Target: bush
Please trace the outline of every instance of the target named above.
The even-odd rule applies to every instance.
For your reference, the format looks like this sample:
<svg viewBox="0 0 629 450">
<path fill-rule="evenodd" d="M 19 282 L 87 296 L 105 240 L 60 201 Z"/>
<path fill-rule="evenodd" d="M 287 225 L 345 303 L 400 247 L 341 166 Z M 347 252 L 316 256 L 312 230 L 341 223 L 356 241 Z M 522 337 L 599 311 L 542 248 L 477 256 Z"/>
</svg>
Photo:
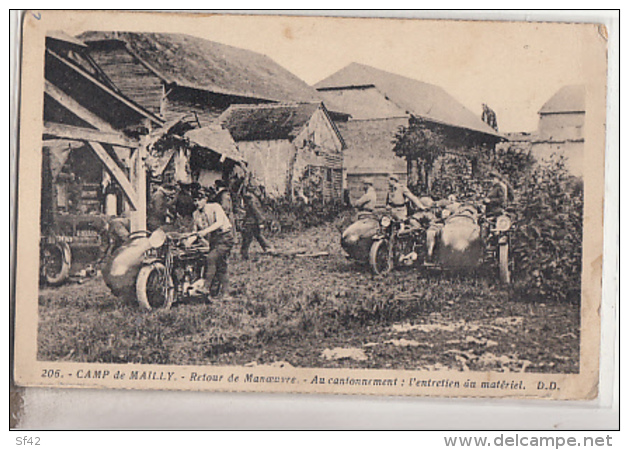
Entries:
<svg viewBox="0 0 629 450">
<path fill-rule="evenodd" d="M 580 299 L 582 258 L 583 206 L 583 186 L 581 180 L 570 175 L 565 166 L 563 158 L 553 158 L 549 161 L 536 165 L 528 176 L 518 185 L 516 206 L 519 217 L 519 225 L 513 239 L 513 248 L 517 279 L 515 289 L 524 298 L 535 297 L 550 300 L 578 302 Z"/>
<path fill-rule="evenodd" d="M 348 208 L 340 201 L 334 201 L 325 203 L 321 201 L 313 201 L 307 204 L 301 201 L 293 202 L 287 199 L 281 198 L 282 199 L 269 200 L 266 205 L 266 212 L 268 219 L 276 221 L 280 224 L 280 227 L 283 232 L 300 231 L 319 225 L 325 222 L 332 222 L 344 212 Z"/>
</svg>

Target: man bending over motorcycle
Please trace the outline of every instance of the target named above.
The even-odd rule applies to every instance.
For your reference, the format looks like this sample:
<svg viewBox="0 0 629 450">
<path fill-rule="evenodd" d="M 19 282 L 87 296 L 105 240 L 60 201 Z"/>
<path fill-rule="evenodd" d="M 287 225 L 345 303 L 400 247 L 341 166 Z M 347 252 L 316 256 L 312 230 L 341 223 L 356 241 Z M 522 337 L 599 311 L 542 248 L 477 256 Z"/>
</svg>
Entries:
<svg viewBox="0 0 629 450">
<path fill-rule="evenodd" d="M 434 249 L 446 219 L 460 209 L 461 205 L 457 200 L 456 196 L 452 194 L 445 198 L 434 202 L 431 197 L 425 196 L 418 199 L 418 202 L 412 202 L 417 211 L 410 217 L 410 222 L 417 227 L 420 226 L 426 229 L 426 262 L 430 264 L 434 262 Z"/>
<path fill-rule="evenodd" d="M 419 198 L 412 193 L 409 188 L 401 184 L 396 176 L 392 174 L 389 177 L 389 184 L 390 190 L 387 196 L 386 202 L 387 208 L 395 219 L 402 221 L 408 224 L 411 229 L 417 229 L 422 228 L 426 229 L 426 240 L 427 262 L 431 261 L 436 241 L 440 228 L 436 217 L 432 211 L 433 201 L 430 197 L 425 197 Z M 414 212 L 412 216 L 408 217 L 407 201 L 411 206 Z"/>
<path fill-rule="evenodd" d="M 438 222 L 438 218 L 433 211 L 434 203 L 431 197 L 426 196 L 419 198 L 413 204 L 415 211 L 409 219 L 409 222 L 412 228 L 424 228 L 426 231 L 426 262 L 431 262 L 433 258 L 433 254 L 437 237 L 438 236 L 442 225 Z"/>
<path fill-rule="evenodd" d="M 205 275 L 207 292 L 209 292 L 215 277 L 219 285 L 219 291 L 215 293 L 217 297 L 222 296 L 227 288 L 228 282 L 228 258 L 234 244 L 232 226 L 220 204 L 216 203 L 208 203 L 208 199 L 204 190 L 201 189 L 193 193 L 193 197 L 196 208 L 193 214 L 194 223 L 193 228 L 192 237 L 198 237 L 208 239 L 210 246 L 210 250 L 208 254 Z"/>
</svg>

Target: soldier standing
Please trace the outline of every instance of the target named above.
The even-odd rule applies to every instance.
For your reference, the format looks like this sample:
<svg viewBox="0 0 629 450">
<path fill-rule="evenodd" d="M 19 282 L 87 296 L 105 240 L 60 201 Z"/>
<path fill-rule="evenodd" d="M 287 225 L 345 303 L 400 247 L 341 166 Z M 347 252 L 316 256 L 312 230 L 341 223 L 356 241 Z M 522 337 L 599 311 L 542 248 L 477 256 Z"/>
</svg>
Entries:
<svg viewBox="0 0 629 450">
<path fill-rule="evenodd" d="M 243 195 L 243 200 L 245 212 L 242 228 L 242 234 L 241 255 L 244 260 L 249 259 L 249 248 L 254 239 L 257 240 L 264 252 L 268 252 L 273 248 L 264 237 L 262 233 L 265 227 L 265 219 L 261 203 L 259 199 L 259 188 L 250 185 L 245 188 Z"/>
</svg>

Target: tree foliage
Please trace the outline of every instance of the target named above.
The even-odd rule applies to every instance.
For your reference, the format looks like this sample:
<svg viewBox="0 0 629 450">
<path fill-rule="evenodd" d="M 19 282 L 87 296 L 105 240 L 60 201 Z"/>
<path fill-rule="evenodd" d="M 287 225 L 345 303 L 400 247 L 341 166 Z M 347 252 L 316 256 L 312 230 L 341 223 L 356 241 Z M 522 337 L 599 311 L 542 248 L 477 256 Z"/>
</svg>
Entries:
<svg viewBox="0 0 629 450">
<path fill-rule="evenodd" d="M 553 158 L 549 161 L 535 165 L 529 176 L 525 177 L 518 187 L 517 211 L 519 216 L 519 224 L 513 240 L 516 268 L 519 278 L 515 288 L 523 298 L 537 298 L 552 300 L 578 302 L 580 298 L 582 261 L 583 207 L 583 181 L 571 175 L 566 168 L 564 158 Z"/>
<path fill-rule="evenodd" d="M 529 151 L 513 146 L 508 146 L 492 151 L 482 145 L 470 143 L 468 162 L 460 158 L 446 158 L 446 149 L 451 142 L 443 130 L 414 117 L 407 127 L 401 127 L 394 138 L 394 153 L 408 161 L 420 159 L 426 171 L 433 172 L 433 181 L 418 188 L 440 199 L 454 193 L 458 198 L 474 202 L 483 199 L 488 187 L 482 185 L 490 170 L 495 170 L 502 174 L 510 186 L 512 207 L 518 216 L 518 225 L 513 237 L 513 251 L 516 268 L 516 292 L 519 298 L 578 302 L 580 298 L 581 276 L 583 201 L 583 182 L 569 173 L 562 157 L 553 157 L 548 161 L 536 162 Z M 470 164 L 473 169 L 471 176 L 469 170 Z"/>
<path fill-rule="evenodd" d="M 440 156 L 444 154 L 445 148 L 445 136 L 439 129 L 429 125 L 422 119 L 411 117 L 408 126 L 403 126 L 399 128 L 395 135 L 393 140 L 394 146 L 393 150 L 396 155 L 408 159 L 422 159 L 429 167 Z"/>
</svg>

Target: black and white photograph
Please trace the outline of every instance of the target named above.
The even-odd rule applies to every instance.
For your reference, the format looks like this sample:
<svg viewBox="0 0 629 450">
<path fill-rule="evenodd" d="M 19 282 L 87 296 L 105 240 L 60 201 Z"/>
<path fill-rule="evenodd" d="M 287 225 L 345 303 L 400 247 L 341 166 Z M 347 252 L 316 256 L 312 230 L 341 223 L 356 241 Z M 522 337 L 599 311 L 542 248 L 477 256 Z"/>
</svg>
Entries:
<svg viewBox="0 0 629 450">
<path fill-rule="evenodd" d="M 602 215 L 607 61 L 605 27 L 594 23 L 550 23 L 69 11 L 45 11 L 25 16 L 21 86 L 16 307 L 16 383 L 31 386 L 404 395 L 585 399 L 597 396 L 603 237 Z"/>
</svg>

